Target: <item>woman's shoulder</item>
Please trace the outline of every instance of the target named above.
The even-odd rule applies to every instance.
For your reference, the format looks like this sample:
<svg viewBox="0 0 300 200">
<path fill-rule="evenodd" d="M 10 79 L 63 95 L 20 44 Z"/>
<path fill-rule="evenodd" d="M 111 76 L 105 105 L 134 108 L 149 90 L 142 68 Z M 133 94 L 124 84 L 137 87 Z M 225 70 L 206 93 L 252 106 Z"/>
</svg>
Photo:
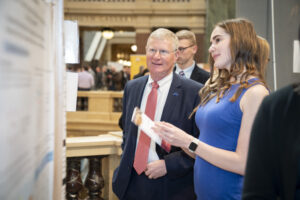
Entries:
<svg viewBox="0 0 300 200">
<path fill-rule="evenodd" d="M 269 94 L 270 93 L 268 88 L 267 87 L 264 82 L 257 77 L 253 76 L 250 76 L 247 78 L 248 86 L 246 93 L 248 93 L 250 95 L 260 95 L 260 94 L 265 96 Z"/>
<path fill-rule="evenodd" d="M 240 106 L 243 111 L 245 107 L 250 107 L 248 108 L 255 107 L 256 107 L 261 104 L 262 100 L 267 96 L 269 95 L 269 91 L 268 90 L 264 85 L 260 84 L 257 84 L 252 86 L 248 89 L 247 90 L 243 96 L 241 100 L 241 102 Z"/>
<path fill-rule="evenodd" d="M 269 90 L 267 89 L 265 85 L 261 84 L 256 84 L 248 88 L 246 92 L 245 91 L 245 96 L 246 94 L 251 95 L 263 95 L 265 96 L 269 94 Z"/>
<path fill-rule="evenodd" d="M 261 100 L 265 97 L 269 95 L 269 91 L 264 85 L 260 84 L 255 84 L 257 85 L 254 85 L 247 89 L 247 90 L 242 98 L 242 101 L 244 98 L 247 102 L 251 101 L 250 102 L 252 101 Z"/>
</svg>

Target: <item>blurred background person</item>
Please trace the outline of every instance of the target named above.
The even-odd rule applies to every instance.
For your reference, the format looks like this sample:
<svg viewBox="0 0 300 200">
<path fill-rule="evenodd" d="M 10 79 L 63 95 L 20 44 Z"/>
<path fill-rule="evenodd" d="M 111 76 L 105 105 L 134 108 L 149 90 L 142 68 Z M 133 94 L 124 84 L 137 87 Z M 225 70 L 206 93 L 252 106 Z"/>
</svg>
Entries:
<svg viewBox="0 0 300 200">
<path fill-rule="evenodd" d="M 94 79 L 92 75 L 88 72 L 88 68 L 89 69 L 87 65 L 85 65 L 82 67 L 77 69 L 78 75 L 78 91 L 89 91 L 93 88 L 94 84 Z M 77 110 L 88 110 L 88 98 L 86 97 L 78 97 L 77 100 Z"/>
<path fill-rule="evenodd" d="M 88 67 L 88 72 L 93 76 L 94 82 L 96 79 L 96 74 L 94 70 L 93 69 L 90 64 L 86 64 Z M 95 85 L 94 83 L 93 87 L 93 89 Z"/>
<path fill-rule="evenodd" d="M 145 68 L 142 64 L 139 68 L 139 73 L 135 75 L 134 75 L 133 79 L 135 79 L 139 77 L 143 76 L 143 72 Z"/>
<path fill-rule="evenodd" d="M 270 55 L 270 46 L 267 40 L 264 38 L 260 36 L 257 36 L 258 40 L 258 44 L 257 59 L 257 64 L 262 67 L 258 68 L 260 69 L 260 74 L 264 80 L 268 63 L 270 59 L 269 57 Z"/>
<path fill-rule="evenodd" d="M 130 79 L 130 67 L 126 66 L 123 66 L 123 68 L 120 72 L 116 72 L 114 78 L 115 86 L 115 90 L 119 91 L 124 89 L 124 88 L 126 84 Z"/>
<path fill-rule="evenodd" d="M 91 90 L 94 85 L 94 78 L 91 73 L 88 72 L 89 67 L 86 65 L 84 65 L 81 69 L 78 74 L 78 90 L 81 91 L 87 91 Z"/>
<path fill-rule="evenodd" d="M 97 66 L 96 69 L 96 74 L 95 85 L 95 89 L 98 90 L 103 89 L 104 84 L 103 83 L 103 74 L 102 70 L 100 66 Z"/>
<path fill-rule="evenodd" d="M 116 70 L 115 69 L 113 66 L 109 66 L 106 68 L 105 75 L 105 85 L 108 91 L 109 90 L 115 90 L 115 83 L 114 78 Z M 115 78 L 116 80 L 116 77 Z"/>
<path fill-rule="evenodd" d="M 149 72 L 148 68 L 145 68 L 142 73 L 143 77 L 145 75 L 149 75 Z"/>
<path fill-rule="evenodd" d="M 123 75 L 124 79 L 124 83 L 123 85 L 124 87 L 126 83 L 130 80 L 131 72 L 130 67 L 128 66 L 124 66 L 123 69 L 124 74 Z"/>
</svg>

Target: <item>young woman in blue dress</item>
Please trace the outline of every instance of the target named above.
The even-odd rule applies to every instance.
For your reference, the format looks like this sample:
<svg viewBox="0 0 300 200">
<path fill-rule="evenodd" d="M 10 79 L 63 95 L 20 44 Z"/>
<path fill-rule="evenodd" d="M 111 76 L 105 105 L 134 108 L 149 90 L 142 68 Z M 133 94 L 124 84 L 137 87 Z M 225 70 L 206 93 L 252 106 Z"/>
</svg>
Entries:
<svg viewBox="0 0 300 200">
<path fill-rule="evenodd" d="M 200 91 L 201 101 L 199 105 L 195 110 L 196 115 L 195 120 L 200 132 L 199 138 L 195 138 L 169 123 L 161 122 L 157 122 L 153 129 L 165 140 L 172 145 L 180 147 L 186 151 L 190 156 L 195 157 L 194 174 L 194 185 L 196 194 L 198 200 L 229 199 L 241 199 L 241 195 L 247 157 L 250 134 L 252 125 L 257 111 L 264 97 L 269 94 L 264 78 L 264 68 L 266 65 L 261 63 L 259 55 L 259 45 L 258 38 L 251 22 L 245 19 L 232 19 L 218 23 L 212 32 L 210 40 L 211 44 L 209 48 L 210 58 L 211 77 Z"/>
</svg>

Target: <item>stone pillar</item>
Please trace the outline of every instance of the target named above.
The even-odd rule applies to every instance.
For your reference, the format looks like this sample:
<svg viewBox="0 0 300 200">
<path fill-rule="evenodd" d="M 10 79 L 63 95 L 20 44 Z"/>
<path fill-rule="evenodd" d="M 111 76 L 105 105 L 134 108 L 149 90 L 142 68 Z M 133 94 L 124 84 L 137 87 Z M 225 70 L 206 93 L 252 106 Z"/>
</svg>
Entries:
<svg viewBox="0 0 300 200">
<path fill-rule="evenodd" d="M 145 49 L 148 37 L 149 37 L 151 31 L 150 28 L 137 28 L 136 31 L 136 38 L 137 52 L 135 53 L 140 54 L 144 54 L 146 53 Z"/>
<path fill-rule="evenodd" d="M 107 40 L 107 42 L 105 46 L 105 49 L 104 49 L 102 57 L 105 62 L 110 61 L 112 61 L 112 47 L 111 49 L 112 44 L 111 44 L 110 40 Z"/>
</svg>

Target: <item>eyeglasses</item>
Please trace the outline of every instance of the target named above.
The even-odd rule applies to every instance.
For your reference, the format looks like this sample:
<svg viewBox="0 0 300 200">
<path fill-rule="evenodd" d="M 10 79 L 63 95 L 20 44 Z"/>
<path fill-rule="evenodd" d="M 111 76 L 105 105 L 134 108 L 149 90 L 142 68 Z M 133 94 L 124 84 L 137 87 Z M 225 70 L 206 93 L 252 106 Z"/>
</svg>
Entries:
<svg viewBox="0 0 300 200">
<path fill-rule="evenodd" d="M 149 55 L 155 55 L 158 51 L 161 56 L 166 56 L 170 54 L 171 53 L 175 52 L 177 50 L 171 51 L 160 49 L 160 50 L 152 48 L 147 48 L 146 50 Z"/>
<path fill-rule="evenodd" d="M 193 44 L 187 47 L 178 47 L 179 52 L 183 53 L 185 50 L 195 45 Z"/>
</svg>

